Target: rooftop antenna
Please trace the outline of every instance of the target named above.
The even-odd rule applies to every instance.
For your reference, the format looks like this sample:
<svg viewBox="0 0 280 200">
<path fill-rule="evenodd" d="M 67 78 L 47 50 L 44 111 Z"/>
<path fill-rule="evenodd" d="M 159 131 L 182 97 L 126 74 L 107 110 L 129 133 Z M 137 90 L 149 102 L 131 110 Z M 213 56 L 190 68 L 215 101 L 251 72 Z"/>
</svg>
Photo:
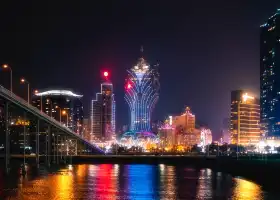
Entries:
<svg viewBox="0 0 280 200">
<path fill-rule="evenodd" d="M 144 49 L 142 44 L 140 48 L 141 56 L 142 58 L 143 56 Z"/>
</svg>

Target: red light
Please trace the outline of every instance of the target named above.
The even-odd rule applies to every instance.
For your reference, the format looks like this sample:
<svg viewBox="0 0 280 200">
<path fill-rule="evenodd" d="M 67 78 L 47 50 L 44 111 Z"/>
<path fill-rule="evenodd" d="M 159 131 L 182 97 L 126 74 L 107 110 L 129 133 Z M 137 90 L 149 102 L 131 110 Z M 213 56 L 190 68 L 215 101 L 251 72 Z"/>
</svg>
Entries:
<svg viewBox="0 0 280 200">
<path fill-rule="evenodd" d="M 128 83 L 127 88 L 130 89 L 132 87 L 130 83 Z"/>
<path fill-rule="evenodd" d="M 108 77 L 109 73 L 106 71 L 103 73 L 104 77 Z"/>
</svg>

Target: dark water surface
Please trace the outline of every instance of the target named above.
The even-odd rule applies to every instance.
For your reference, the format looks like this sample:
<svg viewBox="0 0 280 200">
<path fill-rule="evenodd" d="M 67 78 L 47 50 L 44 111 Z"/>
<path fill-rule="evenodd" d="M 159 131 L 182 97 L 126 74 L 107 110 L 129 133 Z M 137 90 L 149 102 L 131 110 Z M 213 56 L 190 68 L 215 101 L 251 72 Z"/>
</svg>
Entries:
<svg viewBox="0 0 280 200">
<path fill-rule="evenodd" d="M 191 199 L 238 199 L 242 200 L 275 199 L 280 199 L 280 195 L 275 193 L 267 192 L 259 185 L 251 181 L 236 177 L 220 172 L 215 172 L 209 169 L 195 169 L 187 166 L 157 165 L 146 165 L 132 164 L 128 165 L 114 164 L 93 164 L 91 165 L 72 165 L 62 168 L 48 170 L 42 167 L 38 170 L 31 170 L 24 176 L 19 175 L 18 171 L 12 173 L 7 177 L 0 173 L 0 199 L 8 199 L 13 200 L 17 199 L 32 200 L 72 200 L 86 199 L 90 200 L 139 199 L 143 200 L 147 199 L 167 199 L 165 200 L 180 199 L 184 200 Z"/>
</svg>

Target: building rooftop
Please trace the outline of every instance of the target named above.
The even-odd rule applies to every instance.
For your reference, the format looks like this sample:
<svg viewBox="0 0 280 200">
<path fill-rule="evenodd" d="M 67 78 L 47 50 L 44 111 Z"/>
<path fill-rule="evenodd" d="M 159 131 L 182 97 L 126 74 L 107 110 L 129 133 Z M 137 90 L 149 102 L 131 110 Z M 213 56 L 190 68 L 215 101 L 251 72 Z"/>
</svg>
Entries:
<svg viewBox="0 0 280 200">
<path fill-rule="evenodd" d="M 66 96 L 77 97 L 81 98 L 79 97 L 83 97 L 83 95 L 79 95 L 72 92 L 73 91 L 65 90 L 51 90 L 47 91 L 35 93 L 35 96 L 48 96 L 57 95 L 55 96 L 61 95 Z"/>
<path fill-rule="evenodd" d="M 276 13 L 274 14 L 270 17 L 269 16 L 269 20 L 280 14 L 280 9 L 277 9 Z M 261 27 L 265 27 L 269 25 L 268 23 L 265 23 L 260 26 Z"/>
</svg>

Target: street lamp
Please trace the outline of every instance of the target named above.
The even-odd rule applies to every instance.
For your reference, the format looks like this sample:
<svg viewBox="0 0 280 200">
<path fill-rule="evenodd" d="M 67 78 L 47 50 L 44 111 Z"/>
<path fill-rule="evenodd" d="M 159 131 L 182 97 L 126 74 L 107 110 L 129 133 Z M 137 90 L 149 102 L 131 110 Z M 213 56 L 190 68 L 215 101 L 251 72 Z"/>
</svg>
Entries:
<svg viewBox="0 0 280 200">
<path fill-rule="evenodd" d="M 2 68 L 7 69 L 11 70 L 10 71 L 10 90 L 12 94 L 12 88 L 13 90 L 12 83 L 12 76 L 13 78 L 12 73 L 12 69 L 9 65 L 5 64 L 4 65 L 3 63 Z"/>
<path fill-rule="evenodd" d="M 20 83 L 24 83 L 22 84 L 26 83 L 28 87 L 28 103 L 29 105 L 29 100 L 30 96 L 29 98 L 30 94 L 30 91 L 29 93 L 30 89 L 30 84 L 26 79 L 22 78 L 20 81 L 22 82 Z"/>
<path fill-rule="evenodd" d="M 43 109 L 42 104 L 43 106 L 42 99 L 42 94 L 40 97 L 40 109 L 42 113 L 43 111 Z M 39 92 L 40 91 L 36 90 L 35 89 L 34 94 L 38 94 Z"/>
<path fill-rule="evenodd" d="M 66 115 L 67 119 L 66 125 L 68 128 L 68 114 L 64 109 L 62 112 L 62 115 Z"/>
<path fill-rule="evenodd" d="M 61 122 L 61 108 L 59 106 L 55 106 L 56 109 L 60 109 L 59 110 L 60 124 Z"/>
</svg>

